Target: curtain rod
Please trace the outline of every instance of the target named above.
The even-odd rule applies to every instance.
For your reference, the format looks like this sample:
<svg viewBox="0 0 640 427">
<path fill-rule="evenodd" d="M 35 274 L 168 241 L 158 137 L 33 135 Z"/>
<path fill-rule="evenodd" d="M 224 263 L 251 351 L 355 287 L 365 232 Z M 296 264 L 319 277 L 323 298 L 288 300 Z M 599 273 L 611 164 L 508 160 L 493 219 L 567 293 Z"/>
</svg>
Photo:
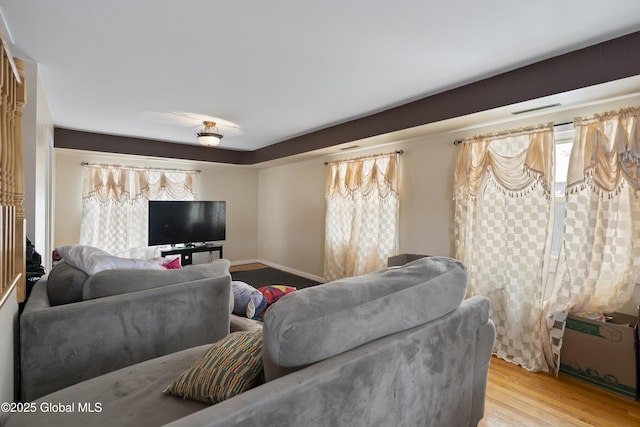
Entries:
<svg viewBox="0 0 640 427">
<path fill-rule="evenodd" d="M 365 156 L 359 157 L 351 159 L 341 160 L 337 160 L 330 162 L 324 162 L 325 166 L 331 163 L 355 161 L 364 159 L 371 158 L 388 155 L 393 153 L 379 153 L 380 154 L 376 154 Z M 400 155 L 404 154 L 404 150 L 398 150 L 394 152 L 394 153 Z"/>
<path fill-rule="evenodd" d="M 557 127 L 573 124 L 573 121 L 568 121 L 570 122 L 566 122 L 555 124 L 554 123 L 553 127 Z M 459 139 L 457 139 L 453 141 L 453 145 L 459 145 L 463 143 L 463 140 Z"/>
<path fill-rule="evenodd" d="M 191 170 L 187 169 L 172 168 L 152 167 L 131 166 L 127 165 L 114 165 L 94 163 L 84 161 L 80 162 L 81 166 L 115 166 L 123 168 L 133 169 L 154 170 L 168 171 L 187 172 L 192 172 L 201 173 L 200 169 Z"/>
</svg>

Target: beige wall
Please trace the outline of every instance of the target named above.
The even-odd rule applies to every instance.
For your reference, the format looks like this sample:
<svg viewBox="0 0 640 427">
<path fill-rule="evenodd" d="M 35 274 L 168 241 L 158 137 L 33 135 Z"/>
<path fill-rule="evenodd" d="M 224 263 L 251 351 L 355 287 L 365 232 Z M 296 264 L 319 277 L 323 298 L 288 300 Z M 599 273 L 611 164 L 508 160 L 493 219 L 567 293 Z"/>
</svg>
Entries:
<svg viewBox="0 0 640 427">
<path fill-rule="evenodd" d="M 78 243 L 82 210 L 81 199 L 83 168 L 80 161 L 164 167 L 201 168 L 201 199 L 227 200 L 227 240 L 224 244 L 225 257 L 236 263 L 244 261 L 260 260 L 315 277 L 323 277 L 325 203 L 324 198 L 326 166 L 325 161 L 403 149 L 406 153 L 401 157 L 400 178 L 400 248 L 402 252 L 423 253 L 452 256 L 451 226 L 450 221 L 453 209 L 451 177 L 457 149 L 452 145 L 453 137 L 436 135 L 424 137 L 340 156 L 324 156 L 274 167 L 248 167 L 189 162 L 183 163 L 63 149 L 55 149 L 54 222 L 54 246 Z"/>
<path fill-rule="evenodd" d="M 400 252 L 447 256 L 453 256 L 452 225 L 454 204 L 452 195 L 453 183 L 453 172 L 458 151 L 451 138 L 441 135 L 419 138 L 406 142 L 397 147 L 403 149 L 405 153 L 401 156 L 400 183 Z"/>
<path fill-rule="evenodd" d="M 324 217 L 326 205 L 324 198 L 326 170 L 323 162 L 403 149 L 406 153 L 400 157 L 400 251 L 405 252 L 452 256 L 452 245 L 450 232 L 453 207 L 451 178 L 457 151 L 451 140 L 436 136 L 417 139 L 337 156 L 325 156 L 291 164 L 261 169 L 259 184 L 259 258 L 266 261 L 319 277 L 323 277 L 324 247 Z"/>
<path fill-rule="evenodd" d="M 115 158 L 102 154 L 56 149 L 55 172 L 55 245 L 77 243 L 79 237 L 82 161 L 131 163 L 167 167 L 182 167 L 201 168 L 201 199 L 222 199 L 228 201 L 228 221 L 227 240 L 224 245 L 225 257 L 235 263 L 258 260 L 314 277 L 323 277 L 325 203 L 324 196 L 326 161 L 404 149 L 400 162 L 400 252 L 452 256 L 454 251 L 453 236 L 453 174 L 459 147 L 453 145 L 453 140 L 477 134 L 553 121 L 557 123 L 570 120 L 579 115 L 584 116 L 640 103 L 640 98 L 619 100 L 609 104 L 582 106 L 578 109 L 563 111 L 561 115 L 548 114 L 502 123 L 461 128 L 450 127 L 413 136 L 386 136 L 383 145 L 359 151 L 342 152 L 338 155 L 319 155 L 301 160 L 290 159 L 277 165 L 235 166 L 212 164 L 181 163 L 170 161 Z M 636 289 L 631 305 L 640 302 L 640 289 Z"/>
<path fill-rule="evenodd" d="M 325 166 L 320 158 L 282 166 L 262 169 L 259 175 L 259 222 L 258 255 L 262 260 L 315 276 L 322 276 L 324 234 L 324 182 Z"/>
<path fill-rule="evenodd" d="M 453 175 L 459 147 L 452 144 L 454 140 L 478 134 L 554 121 L 558 123 L 566 122 L 577 116 L 588 116 L 592 114 L 640 104 L 640 99 L 636 98 L 617 100 L 612 103 L 586 106 L 564 111 L 560 115 L 540 115 L 535 118 L 488 125 L 446 130 L 399 141 L 375 148 L 333 156 L 320 156 L 313 159 L 260 169 L 259 179 L 259 259 L 318 277 L 323 277 L 324 237 L 324 185 L 326 167 L 323 162 L 403 149 L 404 153 L 400 159 L 400 231 L 399 242 L 400 252 L 450 256 L 454 256 L 453 229 L 454 212 L 453 191 Z M 629 314 L 637 314 L 636 308 L 640 302 L 640 286 L 636 286 L 632 299 L 620 311 Z"/>
<path fill-rule="evenodd" d="M 25 60 L 25 78 L 27 82 L 27 102 L 24 108 L 23 123 L 23 154 L 25 165 L 25 198 L 23 203 L 27 225 L 27 235 L 33 243 L 37 251 L 42 254 L 48 252 L 50 247 L 50 201 L 51 187 L 50 182 L 51 154 L 53 143 L 53 123 L 50 113 L 47 100 L 38 74 L 38 64 Z"/>
<path fill-rule="evenodd" d="M 80 226 L 82 214 L 82 184 L 84 168 L 80 163 L 84 161 L 89 162 L 168 168 L 201 169 L 199 200 L 227 200 L 227 239 L 224 243 L 224 256 L 232 261 L 251 261 L 257 259 L 258 211 L 258 169 L 237 166 L 205 163 L 171 161 L 130 156 L 115 156 L 107 154 L 75 150 L 55 149 L 54 238 L 54 247 L 78 243 L 80 235 Z"/>
</svg>

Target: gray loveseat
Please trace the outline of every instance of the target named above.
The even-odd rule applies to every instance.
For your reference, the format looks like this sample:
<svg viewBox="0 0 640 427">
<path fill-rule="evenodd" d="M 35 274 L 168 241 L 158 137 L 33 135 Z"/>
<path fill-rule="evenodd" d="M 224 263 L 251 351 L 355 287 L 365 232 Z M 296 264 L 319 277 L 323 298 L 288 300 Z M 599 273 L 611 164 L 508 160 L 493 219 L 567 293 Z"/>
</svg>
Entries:
<svg viewBox="0 0 640 427">
<path fill-rule="evenodd" d="M 293 292 L 272 305 L 265 315 L 262 342 L 265 383 L 214 405 L 162 394 L 167 385 L 202 356 L 209 346 L 200 346 L 141 363 L 74 385 L 31 402 L 34 411 L 12 415 L 3 421 L 5 426 L 155 426 L 159 425 L 182 426 L 455 426 L 476 425 L 483 415 L 487 376 L 496 331 L 489 317 L 489 300 L 483 297 L 464 298 L 467 280 L 466 268 L 459 262 L 448 258 L 431 257 L 357 277 L 345 279 Z M 48 412 L 52 404 L 69 410 Z M 87 411 L 88 406 L 99 411 Z"/>
<path fill-rule="evenodd" d="M 76 383 L 140 362 L 218 340 L 229 333 L 230 301 L 233 302 L 230 287 L 229 260 L 217 260 L 211 263 L 195 265 L 173 270 L 138 270 L 112 269 L 89 275 L 64 262 L 57 265 L 35 285 L 20 318 L 20 342 L 21 396 L 23 401 L 28 401 Z"/>
</svg>

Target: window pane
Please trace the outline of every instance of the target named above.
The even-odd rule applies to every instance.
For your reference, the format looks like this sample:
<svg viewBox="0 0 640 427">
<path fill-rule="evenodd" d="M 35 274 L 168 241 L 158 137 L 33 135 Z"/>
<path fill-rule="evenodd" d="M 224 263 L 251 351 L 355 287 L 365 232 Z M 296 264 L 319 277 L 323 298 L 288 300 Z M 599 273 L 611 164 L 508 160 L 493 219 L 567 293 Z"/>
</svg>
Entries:
<svg viewBox="0 0 640 427">
<path fill-rule="evenodd" d="M 572 141 L 567 143 L 557 143 L 555 147 L 556 155 L 555 184 L 555 193 L 556 197 L 564 197 L 566 186 L 566 180 L 567 176 L 569 159 L 572 147 Z"/>
<path fill-rule="evenodd" d="M 563 232 L 565 215 L 565 194 L 569 160 L 573 143 L 573 134 L 572 130 L 556 132 L 555 139 L 555 188 L 554 186 L 555 199 L 554 210 L 555 208 L 553 233 L 552 238 L 552 248 L 551 253 L 553 258 L 559 255 Z"/>
<path fill-rule="evenodd" d="M 555 217 L 553 230 L 552 243 L 552 248 L 551 252 L 552 256 L 556 257 L 558 256 L 562 240 L 562 235 L 564 222 L 565 208 L 565 201 L 564 197 L 561 199 L 556 199 L 555 206 Z"/>
</svg>

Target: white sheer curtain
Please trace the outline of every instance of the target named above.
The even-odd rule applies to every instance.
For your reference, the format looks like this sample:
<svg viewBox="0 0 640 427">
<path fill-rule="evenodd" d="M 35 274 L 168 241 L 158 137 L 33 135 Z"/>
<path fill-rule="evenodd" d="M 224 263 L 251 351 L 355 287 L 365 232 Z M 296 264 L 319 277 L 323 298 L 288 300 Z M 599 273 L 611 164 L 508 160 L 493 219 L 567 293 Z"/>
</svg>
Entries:
<svg viewBox="0 0 640 427">
<path fill-rule="evenodd" d="M 398 183 L 398 153 L 394 153 L 369 157 L 329 163 L 325 196 L 327 204 L 326 216 L 324 277 L 328 281 L 367 273 L 385 267 L 388 257 L 396 254 L 398 243 L 398 212 L 399 206 Z"/>
<path fill-rule="evenodd" d="M 567 178 L 565 228 L 554 285 L 548 305 L 549 323 L 555 368 L 559 368 L 559 356 L 564 328 L 564 321 L 568 312 L 604 312 L 615 311 L 630 299 L 635 285 L 640 278 L 640 144 L 640 108 L 631 108 L 574 121 L 574 141 Z"/>
<path fill-rule="evenodd" d="M 85 169 L 83 185 L 83 213 L 80 236 L 80 244 L 98 247 L 116 256 L 141 258 L 146 257 L 148 213 L 148 200 L 195 200 L 197 193 L 197 173 L 193 171 L 169 171 L 131 168 L 114 165 L 89 165 Z"/>
<path fill-rule="evenodd" d="M 553 214 L 551 191 L 554 180 L 553 176 L 554 144 L 552 123 L 540 126 L 496 134 L 483 135 L 465 140 L 458 159 L 455 175 L 455 233 L 456 257 L 467 265 L 469 276 L 468 295 L 484 295 L 491 300 L 491 317 L 496 324 L 497 334 L 493 352 L 499 357 L 520 365 L 531 371 L 549 371 L 542 343 L 547 332 L 542 309 L 550 255 Z"/>
</svg>

